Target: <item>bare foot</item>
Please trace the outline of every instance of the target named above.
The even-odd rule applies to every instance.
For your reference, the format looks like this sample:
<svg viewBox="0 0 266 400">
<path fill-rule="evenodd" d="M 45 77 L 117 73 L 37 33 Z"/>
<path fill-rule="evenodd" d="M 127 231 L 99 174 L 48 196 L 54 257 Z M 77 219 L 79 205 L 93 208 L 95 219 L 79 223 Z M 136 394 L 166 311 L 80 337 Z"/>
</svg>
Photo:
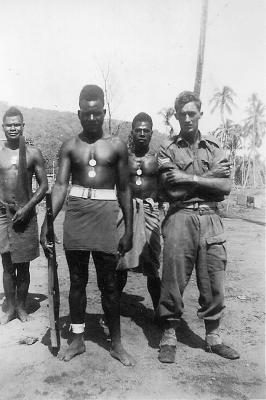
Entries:
<svg viewBox="0 0 266 400">
<path fill-rule="evenodd" d="M 0 324 L 2 325 L 6 324 L 15 318 L 16 318 L 16 315 L 15 310 L 11 310 L 13 311 L 10 311 L 4 314 L 0 319 Z"/>
<path fill-rule="evenodd" d="M 21 322 L 24 322 L 22 323 L 29 321 L 30 319 L 30 318 L 26 311 L 24 310 L 26 309 L 21 308 L 17 308 L 17 315 Z"/>
<path fill-rule="evenodd" d="M 121 343 L 119 344 L 112 344 L 111 346 L 110 353 L 112 357 L 120 361 L 123 365 L 128 366 L 133 366 L 137 363 L 136 362 L 132 356 L 126 352 Z"/>
<path fill-rule="evenodd" d="M 74 339 L 66 350 L 63 350 L 59 352 L 57 357 L 61 360 L 64 361 L 69 361 L 74 357 L 85 352 L 86 350 L 84 339 L 80 339 L 76 340 Z"/>
</svg>

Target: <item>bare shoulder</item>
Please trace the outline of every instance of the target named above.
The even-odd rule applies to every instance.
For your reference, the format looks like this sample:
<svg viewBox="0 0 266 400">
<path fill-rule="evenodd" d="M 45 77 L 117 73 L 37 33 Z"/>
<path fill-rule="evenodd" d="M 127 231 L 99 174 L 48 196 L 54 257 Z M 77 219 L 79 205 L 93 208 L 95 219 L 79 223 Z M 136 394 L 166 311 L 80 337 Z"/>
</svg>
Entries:
<svg viewBox="0 0 266 400">
<path fill-rule="evenodd" d="M 33 145 L 29 144 L 26 145 L 27 156 L 31 158 L 29 159 L 37 159 L 42 158 L 42 153 L 40 149 Z"/>
<path fill-rule="evenodd" d="M 103 140 L 105 140 L 110 143 L 115 150 L 116 151 L 119 153 L 127 153 L 127 147 L 126 143 L 122 141 L 119 137 L 115 136 L 110 136 Z"/>
<path fill-rule="evenodd" d="M 77 137 L 73 137 L 68 139 L 63 142 L 60 148 L 60 153 L 65 152 L 63 153 L 69 152 L 74 149 L 76 148 L 80 141 L 81 140 Z"/>
</svg>

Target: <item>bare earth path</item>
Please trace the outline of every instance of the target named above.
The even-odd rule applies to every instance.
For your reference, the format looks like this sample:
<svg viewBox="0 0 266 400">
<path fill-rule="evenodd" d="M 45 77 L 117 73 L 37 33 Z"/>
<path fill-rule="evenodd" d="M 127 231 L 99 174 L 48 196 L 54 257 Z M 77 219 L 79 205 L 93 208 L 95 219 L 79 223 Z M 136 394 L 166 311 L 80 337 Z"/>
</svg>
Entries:
<svg viewBox="0 0 266 400">
<path fill-rule="evenodd" d="M 122 329 L 125 346 L 137 360 L 137 365 L 132 368 L 126 368 L 109 356 L 109 344 L 99 323 L 99 318 L 102 312 L 93 263 L 90 267 L 90 280 L 87 291 L 88 301 L 86 323 L 86 352 L 68 363 L 62 362 L 51 355 L 49 348 L 47 294 L 47 272 L 46 261 L 43 255 L 32 263 L 30 292 L 28 306 L 33 321 L 23 324 L 16 319 L 5 326 L 0 326 L 0 399 L 54 400 L 115 399 L 196 399 L 201 400 L 240 399 L 265 399 L 266 395 L 264 382 L 265 376 L 265 271 L 265 226 L 251 221 L 262 222 L 264 211 L 255 209 L 252 218 L 242 219 L 223 219 L 228 240 L 228 257 L 226 296 L 227 305 L 223 326 L 225 341 L 235 347 L 241 354 L 240 360 L 229 361 L 204 351 L 204 334 L 203 323 L 197 319 L 196 313 L 198 296 L 194 276 L 184 295 L 186 308 L 182 330 L 178 335 L 179 341 L 176 363 L 169 365 L 160 364 L 157 359 L 160 331 L 152 322 L 151 302 L 147 295 L 145 279 L 139 275 L 131 273 L 122 302 Z M 57 252 L 59 267 L 61 302 L 60 314 L 61 322 L 62 347 L 67 346 L 69 322 L 68 315 L 68 301 L 69 279 L 62 245 L 57 245 Z M 56 221 L 56 232 L 61 239 L 63 212 Z M 0 287 L 0 305 L 5 306 L 2 286 L 1 282 Z M 34 343 L 30 345 L 25 344 L 28 338 L 33 338 Z M 42 221 L 44 212 L 40 209 L 38 218 Z"/>
</svg>

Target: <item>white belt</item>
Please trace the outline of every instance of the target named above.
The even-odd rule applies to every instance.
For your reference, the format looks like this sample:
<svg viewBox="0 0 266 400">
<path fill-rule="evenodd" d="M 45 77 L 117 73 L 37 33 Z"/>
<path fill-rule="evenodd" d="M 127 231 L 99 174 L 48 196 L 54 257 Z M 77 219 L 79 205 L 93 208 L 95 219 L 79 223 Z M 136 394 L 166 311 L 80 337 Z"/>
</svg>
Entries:
<svg viewBox="0 0 266 400">
<path fill-rule="evenodd" d="M 115 200 L 117 199 L 116 192 L 114 189 L 102 189 L 86 188 L 82 186 L 77 185 L 73 185 L 70 190 L 69 195 L 74 197 L 78 197 L 86 199 L 105 200 Z"/>
</svg>

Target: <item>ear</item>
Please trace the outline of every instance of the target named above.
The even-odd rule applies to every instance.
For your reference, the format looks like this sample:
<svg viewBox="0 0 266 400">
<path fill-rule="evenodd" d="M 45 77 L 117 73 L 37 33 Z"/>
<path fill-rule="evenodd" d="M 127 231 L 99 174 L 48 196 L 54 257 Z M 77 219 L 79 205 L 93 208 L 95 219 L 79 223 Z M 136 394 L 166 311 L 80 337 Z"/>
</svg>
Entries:
<svg viewBox="0 0 266 400">
<path fill-rule="evenodd" d="M 80 120 L 80 110 L 77 111 L 78 117 Z"/>
<path fill-rule="evenodd" d="M 200 115 L 200 119 L 203 115 L 203 112 L 201 110 Z"/>
<path fill-rule="evenodd" d="M 104 117 L 106 114 L 106 109 L 103 109 Z"/>
</svg>

